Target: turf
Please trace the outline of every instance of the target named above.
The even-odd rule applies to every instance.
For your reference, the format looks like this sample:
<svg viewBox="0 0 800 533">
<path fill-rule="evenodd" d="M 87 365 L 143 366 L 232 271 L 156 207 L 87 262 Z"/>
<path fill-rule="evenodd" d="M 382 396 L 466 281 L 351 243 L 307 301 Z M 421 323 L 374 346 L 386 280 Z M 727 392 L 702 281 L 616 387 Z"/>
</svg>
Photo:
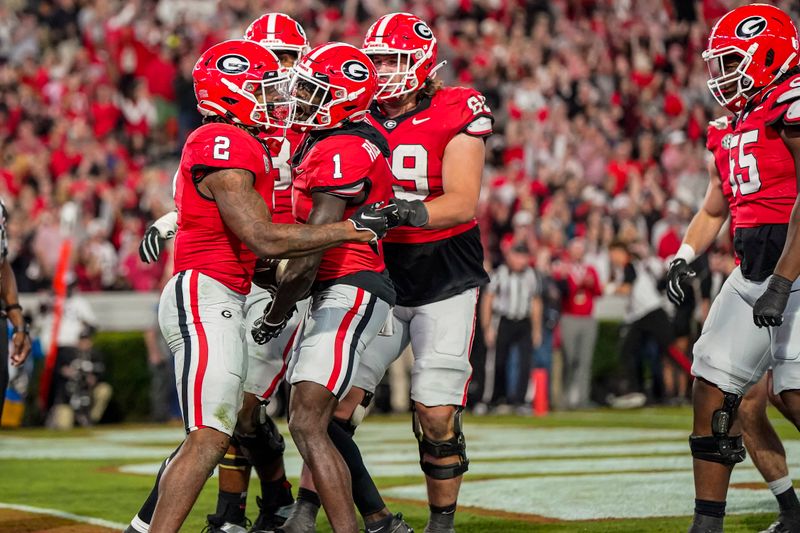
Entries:
<svg viewBox="0 0 800 533">
<path fill-rule="evenodd" d="M 123 523 L 128 521 L 146 496 L 152 484 L 152 476 L 122 473 L 116 468 L 137 463 L 153 463 L 154 460 L 115 458 L 102 460 L 60 459 L 0 459 L 0 502 L 22 504 L 47 508 Z M 468 417 L 468 424 L 472 431 L 497 435 L 520 428 L 556 429 L 561 428 L 639 428 L 688 431 L 691 414 L 687 408 L 662 408 L 624 412 L 605 410 L 553 414 L 545 418 L 495 417 Z M 518 516 L 485 508 L 461 507 L 457 515 L 458 533 L 499 532 L 663 532 L 685 531 L 689 517 L 571 521 L 547 519 L 529 514 Z M 0 451 L 17 437 L 32 439 L 75 439 L 79 442 L 91 440 L 97 432 L 85 429 L 67 433 L 53 433 L 39 428 L 0 432 Z M 215 509 L 216 484 L 213 479 L 206 486 L 182 531 L 199 532 L 205 524 L 205 515 Z M 388 497 L 387 501 L 394 512 L 401 512 L 419 532 L 423 529 L 427 516 L 425 502 Z M 726 521 L 726 532 L 760 531 L 775 517 L 772 511 L 758 514 L 730 515 Z M 400 475 L 376 478 L 381 489 L 421 484 L 421 477 Z M 365 425 L 379 432 L 382 424 L 396 432 L 399 423 L 407 424 L 407 417 L 371 417 Z M 777 431 L 786 439 L 798 439 L 797 431 L 786 421 L 772 416 Z M 120 426 L 116 428 L 102 427 L 97 430 L 138 433 L 154 426 Z M 691 484 L 685 486 L 686 514 L 690 514 L 693 496 Z M 142 440 L 136 444 L 142 447 L 162 447 L 165 443 L 161 440 Z M 516 478 L 551 474 L 511 474 L 497 476 L 515 483 Z M 588 453 L 584 456 L 556 459 L 560 461 L 604 457 Z M 258 490 L 255 482 L 251 485 L 250 510 L 254 509 L 254 497 Z M 318 523 L 320 532 L 331 531 L 322 516 Z M 493 479 L 492 474 L 475 474 L 470 480 Z M 657 455 L 661 457 L 676 455 L 676 451 Z M 495 464 L 497 458 L 487 458 L 485 462 Z M 517 460 L 512 452 L 505 460 Z M 612 481 L 607 490 L 615 491 Z M 525 514 L 536 511 L 520 510 Z M 395 447 L 405 446 L 399 441 Z"/>
</svg>

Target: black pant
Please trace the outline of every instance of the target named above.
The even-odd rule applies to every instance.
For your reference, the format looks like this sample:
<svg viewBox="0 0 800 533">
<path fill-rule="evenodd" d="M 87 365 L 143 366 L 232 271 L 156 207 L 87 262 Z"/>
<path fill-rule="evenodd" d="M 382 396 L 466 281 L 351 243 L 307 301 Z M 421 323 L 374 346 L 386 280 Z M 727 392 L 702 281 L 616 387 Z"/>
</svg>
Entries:
<svg viewBox="0 0 800 533">
<path fill-rule="evenodd" d="M 520 405 L 524 403 L 528 385 L 533 348 L 531 320 L 527 318 L 516 320 L 501 318 L 498 327 L 495 355 L 495 374 L 493 396 L 493 403 L 500 403 L 504 401 L 513 405 Z M 518 368 L 510 374 L 515 377 L 514 383 L 507 383 L 508 365 L 511 352 L 515 346 L 518 351 L 520 359 Z"/>
<path fill-rule="evenodd" d="M 652 397 L 660 401 L 664 396 L 664 388 L 661 357 L 667 356 L 669 347 L 673 340 L 671 323 L 665 311 L 659 308 L 651 312 L 629 325 L 623 343 L 621 352 L 623 363 L 627 370 L 628 385 L 633 387 L 625 392 L 644 392 L 644 383 L 645 379 L 644 370 L 646 360 L 651 359 L 650 363 L 653 380 Z M 646 345 L 647 341 L 655 341 L 658 348 L 658 354 L 654 357 L 647 357 L 650 355 Z"/>
<path fill-rule="evenodd" d="M 5 396 L 9 381 L 8 363 L 9 361 L 9 347 L 7 325 L 4 315 L 0 320 L 0 419 L 2 418 Z"/>
</svg>

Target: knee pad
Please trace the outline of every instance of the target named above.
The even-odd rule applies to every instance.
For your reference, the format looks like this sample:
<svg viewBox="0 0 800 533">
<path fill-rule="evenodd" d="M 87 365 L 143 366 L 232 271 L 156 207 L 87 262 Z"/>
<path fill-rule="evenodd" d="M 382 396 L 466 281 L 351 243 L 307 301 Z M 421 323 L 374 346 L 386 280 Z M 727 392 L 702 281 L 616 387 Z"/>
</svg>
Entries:
<svg viewBox="0 0 800 533">
<path fill-rule="evenodd" d="M 728 434 L 736 416 L 736 412 L 742 400 L 741 396 L 723 391 L 724 398 L 722 407 L 713 413 L 711 426 L 712 436 L 691 436 L 689 440 L 692 456 L 698 459 L 728 465 L 734 465 L 745 460 L 746 453 L 743 443 L 742 435 L 732 436 Z"/>
<path fill-rule="evenodd" d="M 448 440 L 438 441 L 427 438 L 424 433 L 415 409 L 412 406 L 412 427 L 418 442 L 421 468 L 424 473 L 434 479 L 440 480 L 453 479 L 467 472 L 469 463 L 466 453 L 466 447 L 465 438 L 462 432 L 461 416 L 463 411 L 463 407 L 457 406 L 454 417 L 454 436 Z M 438 458 L 457 456 L 458 462 L 442 465 L 429 462 L 424 459 L 425 454 Z"/>
<path fill-rule="evenodd" d="M 250 435 L 235 431 L 235 437 L 244 455 L 253 466 L 260 466 L 269 464 L 283 455 L 285 448 L 284 439 L 273 420 L 269 416 L 266 411 L 267 401 L 262 401 L 254 410 L 252 416 L 254 430 Z"/>
<path fill-rule="evenodd" d="M 367 409 L 370 404 L 374 394 L 365 390 L 365 394 L 364 397 L 360 403 L 356 406 L 348 421 L 339 421 L 340 424 L 351 436 L 354 435 L 356 429 L 361 423 L 365 417 L 367 412 Z"/>
</svg>

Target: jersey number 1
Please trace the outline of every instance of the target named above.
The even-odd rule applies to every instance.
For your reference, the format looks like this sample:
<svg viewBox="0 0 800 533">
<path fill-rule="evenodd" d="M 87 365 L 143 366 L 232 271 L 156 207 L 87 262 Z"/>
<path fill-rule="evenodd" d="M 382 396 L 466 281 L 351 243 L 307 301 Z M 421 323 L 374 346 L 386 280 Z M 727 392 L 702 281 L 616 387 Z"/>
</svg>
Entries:
<svg viewBox="0 0 800 533">
<path fill-rule="evenodd" d="M 761 186 L 760 176 L 757 162 L 755 157 L 752 152 L 746 152 L 745 147 L 758 141 L 758 130 L 752 130 L 732 136 L 729 155 L 730 173 L 729 179 L 732 189 L 733 196 L 737 196 L 737 192 L 743 196 L 755 193 L 760 190 Z"/>
</svg>

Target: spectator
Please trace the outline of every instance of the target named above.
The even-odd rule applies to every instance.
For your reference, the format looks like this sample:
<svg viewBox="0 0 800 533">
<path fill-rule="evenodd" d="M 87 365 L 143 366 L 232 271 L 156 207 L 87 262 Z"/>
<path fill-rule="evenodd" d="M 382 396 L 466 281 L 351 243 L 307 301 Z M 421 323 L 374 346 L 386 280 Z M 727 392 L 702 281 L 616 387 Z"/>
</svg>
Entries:
<svg viewBox="0 0 800 533">
<path fill-rule="evenodd" d="M 561 333 L 564 362 L 562 391 L 564 396 L 564 407 L 569 409 L 584 408 L 589 406 L 591 379 L 591 370 L 598 329 L 597 321 L 594 317 L 594 300 L 602 294 L 602 286 L 595 268 L 585 261 L 585 241 L 581 238 L 576 238 L 569 242 L 568 257 L 554 268 L 554 277 L 561 285 L 563 298 L 561 322 Z"/>
<path fill-rule="evenodd" d="M 651 401 L 660 402 L 664 399 L 663 362 L 668 356 L 668 350 L 673 339 L 671 323 L 663 307 L 662 297 L 657 287 L 659 281 L 665 273 L 662 261 L 652 257 L 634 257 L 626 244 L 620 241 L 614 241 L 610 247 L 610 254 L 614 272 L 612 282 L 607 286 L 606 293 L 627 296 L 627 303 L 624 321 L 625 329 L 620 356 L 623 364 L 627 370 L 627 382 L 622 385 L 623 393 L 644 393 L 647 388 L 645 384 L 645 366 L 649 366 L 652 379 L 652 386 L 647 395 Z"/>
<path fill-rule="evenodd" d="M 53 384 L 53 405 L 48 416 L 48 425 L 53 429 L 64 430 L 71 429 L 76 423 L 81 426 L 90 426 L 100 421 L 112 396 L 112 387 L 102 379 L 105 370 L 104 355 L 93 346 L 91 327 L 80 333 L 77 346 L 59 350 L 56 363 L 56 374 Z"/>
<path fill-rule="evenodd" d="M 560 320 L 562 300 L 561 288 L 552 275 L 552 261 L 550 252 L 546 249 L 542 249 L 537 253 L 535 270 L 541 287 L 542 310 L 541 331 L 541 341 L 537 344 L 534 340 L 534 356 L 533 363 L 535 368 L 545 369 L 548 377 L 548 383 L 552 385 L 551 377 L 555 332 Z"/>
<path fill-rule="evenodd" d="M 523 407 L 528 386 L 533 349 L 542 343 L 542 306 L 540 282 L 530 264 L 529 252 L 525 244 L 517 244 L 507 250 L 505 263 L 494 272 L 486 295 L 482 302 L 481 322 L 487 347 L 495 349 L 494 378 L 492 404 L 503 409 Z M 496 330 L 492 323 L 493 317 L 499 317 Z M 512 352 L 516 352 L 517 357 L 512 359 Z"/>
</svg>

